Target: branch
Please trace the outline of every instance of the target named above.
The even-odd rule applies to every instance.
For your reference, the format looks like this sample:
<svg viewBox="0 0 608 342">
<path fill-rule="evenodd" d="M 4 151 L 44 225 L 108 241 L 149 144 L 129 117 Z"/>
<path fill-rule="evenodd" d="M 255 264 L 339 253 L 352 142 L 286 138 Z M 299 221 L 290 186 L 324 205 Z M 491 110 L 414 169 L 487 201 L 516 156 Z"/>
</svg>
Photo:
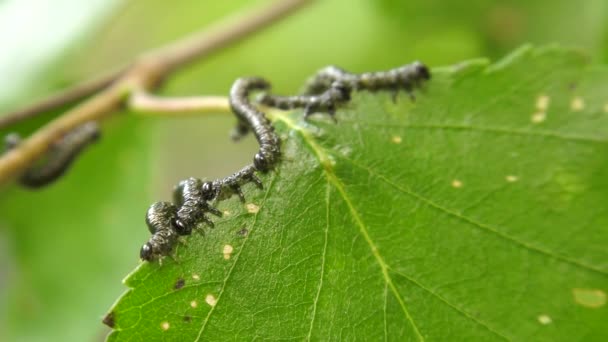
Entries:
<svg viewBox="0 0 608 342">
<path fill-rule="evenodd" d="M 138 91 L 131 94 L 128 104 L 128 108 L 136 113 L 149 115 L 154 114 L 162 115 L 180 113 L 197 113 L 195 114 L 226 112 L 230 111 L 230 105 L 227 97 L 223 96 L 209 96 L 187 97 L 161 97 L 142 91 Z"/>
<path fill-rule="evenodd" d="M 18 122 L 34 117 L 38 115 L 85 98 L 107 87 L 119 78 L 124 72 L 124 70 L 119 70 L 92 80 L 78 84 L 68 89 L 52 95 L 47 98 L 33 104 L 28 107 L 8 113 L 0 117 L 0 129 L 4 128 Z"/>
<path fill-rule="evenodd" d="M 274 23 L 307 4 L 313 0 L 277 0 L 269 6 L 253 12 L 243 17 L 234 18 L 159 49 L 145 54 L 138 58 L 133 66 L 125 71 L 122 75 L 105 87 L 98 86 L 96 90 L 103 89 L 92 97 L 52 121 L 34 133 L 17 147 L 0 157 L 0 184 L 5 183 L 22 172 L 45 153 L 52 143 L 74 128 L 86 122 L 102 120 L 122 106 L 132 93 L 148 92 L 159 86 L 161 82 L 177 70 L 212 53 L 217 51 Z"/>
</svg>

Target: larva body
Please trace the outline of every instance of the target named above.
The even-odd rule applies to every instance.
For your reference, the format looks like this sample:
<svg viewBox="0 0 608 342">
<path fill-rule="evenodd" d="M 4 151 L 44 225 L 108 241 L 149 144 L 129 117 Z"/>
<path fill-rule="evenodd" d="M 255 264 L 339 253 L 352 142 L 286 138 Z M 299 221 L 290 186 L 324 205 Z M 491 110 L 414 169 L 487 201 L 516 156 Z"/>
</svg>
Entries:
<svg viewBox="0 0 608 342">
<path fill-rule="evenodd" d="M 155 260 L 167 255 L 171 252 L 178 241 L 179 235 L 175 229 L 173 223 L 177 216 L 177 208 L 174 204 L 167 202 L 156 202 L 150 206 L 146 214 L 146 223 L 152 235 L 148 241 L 141 247 L 140 254 L 141 259 L 148 261 Z"/>
<path fill-rule="evenodd" d="M 258 98 L 258 102 L 266 106 L 278 108 L 283 110 L 287 110 L 299 108 L 304 108 L 304 115 L 307 117 L 314 113 L 321 112 L 327 113 L 333 116 L 337 107 L 347 102 L 351 99 L 351 89 L 343 83 L 339 81 L 334 81 L 329 88 L 320 94 L 314 95 L 279 96 L 265 93 Z"/>
<path fill-rule="evenodd" d="M 89 122 L 80 126 L 69 132 L 59 140 L 52 145 L 46 155 L 46 160 L 43 164 L 31 167 L 24 172 L 19 178 L 19 183 L 23 186 L 29 188 L 40 188 L 53 182 L 65 174 L 75 160 L 87 146 L 99 139 L 100 133 L 98 125 L 94 122 Z M 6 150 L 13 149 L 19 144 L 21 140 L 18 134 L 12 133 L 5 138 L 5 144 Z"/>
<path fill-rule="evenodd" d="M 214 200 L 216 201 L 223 200 L 229 197 L 234 193 L 238 195 L 241 201 L 244 203 L 245 199 L 241 189 L 241 186 L 247 183 L 251 182 L 261 189 L 263 188 L 262 182 L 255 174 L 256 168 L 252 165 L 248 165 L 235 173 L 227 177 L 209 182 L 205 182 L 202 187 L 203 191 L 203 197 L 209 201 Z"/>
<path fill-rule="evenodd" d="M 333 82 L 340 81 L 351 90 L 365 90 L 369 91 L 386 90 L 404 90 L 410 94 L 415 88 L 419 87 L 422 82 L 429 80 L 431 76 L 429 68 L 421 62 L 417 61 L 416 62 L 396 68 L 385 71 L 371 72 L 367 72 L 360 74 L 353 74 L 335 66 L 328 66 L 318 71 L 307 83 L 303 92 L 305 94 L 318 94 L 329 88 Z"/>
<path fill-rule="evenodd" d="M 251 102 L 249 98 L 250 93 L 255 90 L 264 90 L 270 87 L 269 83 L 261 78 L 252 77 L 248 78 L 240 78 L 236 80 L 231 88 L 229 101 L 233 111 L 239 120 L 239 122 L 235 131 L 239 134 L 244 134 L 251 128 L 260 146 L 259 152 L 254 156 L 253 165 L 259 171 L 265 172 L 271 169 L 277 163 L 280 153 L 280 140 L 274 131 L 274 127 L 261 111 L 258 110 Z"/>
<path fill-rule="evenodd" d="M 205 215 L 208 212 L 221 217 L 221 212 L 207 203 L 203 195 L 203 182 L 199 179 L 192 177 L 179 183 L 174 191 L 174 195 L 176 204 L 179 208 L 177 212 L 177 218 L 174 222 L 178 235 L 189 235 L 196 226 L 201 220 L 213 227 L 213 222 Z"/>
</svg>

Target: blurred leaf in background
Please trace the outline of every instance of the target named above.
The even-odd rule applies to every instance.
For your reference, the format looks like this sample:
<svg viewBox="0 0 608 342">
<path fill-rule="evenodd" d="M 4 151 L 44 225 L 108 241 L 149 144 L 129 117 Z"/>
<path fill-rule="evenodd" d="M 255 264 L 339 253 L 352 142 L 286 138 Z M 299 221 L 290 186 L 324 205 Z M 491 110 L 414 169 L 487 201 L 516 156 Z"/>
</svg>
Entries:
<svg viewBox="0 0 608 342">
<path fill-rule="evenodd" d="M 526 42 L 541 44 L 558 42 L 564 45 L 571 45 L 583 47 L 594 57 L 602 57 L 607 46 L 604 40 L 608 26 L 606 19 L 608 12 L 608 2 L 601 0 L 565 1 L 527 0 L 502 0 L 442 1 L 438 0 L 418 1 L 380 0 L 375 3 L 395 28 L 389 31 L 404 34 L 401 39 L 420 46 L 428 45 L 428 53 L 433 54 L 446 48 L 459 48 L 464 37 L 468 37 L 478 45 L 483 55 L 496 59 Z M 446 39 L 436 40 L 442 34 Z"/>
<path fill-rule="evenodd" d="M 67 177 L 49 188 L 34 194 L 14 187 L 4 188 L 0 198 L 0 234 L 2 245 L 0 282 L 2 313 L 0 324 L 0 339 L 12 341 L 60 340 L 87 341 L 101 338 L 105 332 L 99 321 L 108 306 L 125 289 L 119 280 L 136 266 L 138 249 L 148 235 L 142 218 L 150 202 L 169 199 L 173 184 L 187 176 L 216 177 L 227 173 L 249 160 L 255 145 L 252 139 L 234 145 L 226 136 L 235 119 L 229 116 L 179 119 L 129 118 L 126 112 L 104 124 L 103 139 L 77 162 Z M 578 44 L 594 56 L 606 56 L 607 36 L 605 1 L 591 0 L 582 2 L 536 0 L 512 2 L 369 1 L 323 0 L 255 37 L 215 55 L 176 75 L 163 90 L 163 94 L 226 94 L 233 80 L 242 75 L 263 75 L 272 81 L 276 93 L 295 92 L 305 78 L 323 65 L 336 64 L 354 71 L 385 69 L 419 58 L 432 66 L 449 64 L 479 56 L 498 56 L 525 42 Z M 76 40 L 56 59 L 58 48 L 44 57 L 29 61 L 3 88 L 11 87 L 11 99 L 0 102 L 0 108 L 7 109 L 26 103 L 58 87 L 127 63 L 138 53 L 163 44 L 234 13 L 269 1 L 184 1 L 144 0 L 122 1 L 118 7 L 74 0 L 62 0 L 70 7 L 54 6 L 58 11 L 45 10 L 40 1 L 11 0 L 0 4 L 0 14 L 13 18 L 3 31 L 14 33 L 1 39 L 16 40 L 26 25 L 47 27 L 43 35 L 29 37 L 27 46 L 39 46 L 60 34 Z M 20 59 L 35 53 L 20 46 L 11 50 L 11 60 L 2 59 L 0 70 L 8 70 Z M 56 111 L 43 118 L 17 125 L 16 130 L 25 133 L 60 111 Z M 113 7 L 114 12 L 105 23 L 99 20 Z M 18 11 L 6 9 L 17 4 L 27 9 Z M 71 25 L 75 15 L 82 26 Z M 65 23 L 69 33 L 59 33 Z M 34 79 L 27 73 L 36 70 Z"/>
</svg>

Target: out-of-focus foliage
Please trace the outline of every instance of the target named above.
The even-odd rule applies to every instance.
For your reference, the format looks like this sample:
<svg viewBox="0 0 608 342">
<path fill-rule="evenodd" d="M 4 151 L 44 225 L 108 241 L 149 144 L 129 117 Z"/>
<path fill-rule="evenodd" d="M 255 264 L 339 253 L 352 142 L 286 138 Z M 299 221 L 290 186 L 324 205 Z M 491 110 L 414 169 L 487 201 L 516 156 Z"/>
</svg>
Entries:
<svg viewBox="0 0 608 342">
<path fill-rule="evenodd" d="M 102 141 L 76 163 L 67 177 L 51 187 L 34 194 L 14 187 L 4 188 L 0 197 L 0 233 L 2 244 L 0 283 L 2 306 L 0 339 L 13 341 L 56 340 L 84 341 L 99 338 L 105 331 L 99 322 L 109 303 L 124 290 L 119 279 L 137 264 L 137 250 L 149 235 L 142 221 L 145 210 L 152 201 L 170 198 L 170 190 L 177 180 L 190 176 L 214 177 L 228 173 L 249 159 L 255 147 L 252 139 L 240 144 L 232 144 L 226 136 L 234 119 L 228 116 L 180 119 L 127 118 L 119 115 L 106 125 Z M 498 56 L 526 41 L 578 43 L 593 56 L 608 56 L 608 28 L 605 5 L 599 0 L 582 2 L 537 0 L 523 2 L 450 2 L 421 0 L 380 4 L 374 1 L 322 0 L 276 26 L 179 73 L 163 89 L 164 94 L 226 94 L 235 77 L 246 75 L 262 75 L 272 80 L 276 92 L 291 93 L 316 69 L 327 64 L 337 64 L 354 71 L 384 69 L 420 58 L 432 66 L 443 65 L 478 56 Z M 51 63 L 31 87 L 22 89 L 12 103 L 0 103 L 0 109 L 25 103 L 44 92 L 125 63 L 137 53 L 163 44 L 224 17 L 268 1 L 194 1 L 134 0 L 124 2 L 96 33 L 75 42 L 62 58 Z M 18 125 L 16 129 L 25 133 L 61 111 L 56 111 L 43 118 Z M 10 86 L 10 80 L 4 80 L 3 88 Z"/>
<path fill-rule="evenodd" d="M 601 0 L 566 1 L 486 0 L 458 1 L 443 1 L 439 0 L 419 1 L 381 0 L 376 2 L 378 6 L 401 32 L 414 41 L 413 45 L 425 45 L 428 36 L 431 49 L 430 54 L 439 50 L 437 44 L 460 45 L 458 38 L 453 42 L 439 41 L 433 38 L 438 35 L 458 32 L 462 35 L 471 37 L 479 46 L 485 56 L 497 58 L 525 42 L 540 44 L 556 42 L 566 45 L 584 46 L 594 56 L 603 56 L 601 49 L 608 47 L 603 39 L 607 28 L 606 17 L 608 10 L 608 2 Z"/>
</svg>

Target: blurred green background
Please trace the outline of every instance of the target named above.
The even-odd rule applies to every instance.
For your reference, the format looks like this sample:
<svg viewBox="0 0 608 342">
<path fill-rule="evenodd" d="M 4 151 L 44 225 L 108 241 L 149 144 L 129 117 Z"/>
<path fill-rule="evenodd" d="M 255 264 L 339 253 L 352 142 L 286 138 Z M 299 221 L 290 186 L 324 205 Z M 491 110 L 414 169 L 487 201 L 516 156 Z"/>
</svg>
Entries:
<svg viewBox="0 0 608 342">
<path fill-rule="evenodd" d="M 120 280 L 138 264 L 138 249 L 149 236 L 142 217 L 151 202 L 170 199 L 172 186 L 180 179 L 192 176 L 211 178 L 221 176 L 248 162 L 256 147 L 252 137 L 238 144 L 231 143 L 227 135 L 235 120 L 228 114 L 181 118 L 134 117 L 125 112 L 104 123 L 104 138 L 79 159 L 67 177 L 41 191 L 31 192 L 13 185 L 0 188 L 0 341 L 100 341 L 109 330 L 100 321 L 114 300 L 126 289 Z M 226 94 L 235 77 L 260 74 L 271 80 L 277 93 L 294 93 L 311 73 L 328 64 L 336 64 L 354 72 L 389 68 L 419 59 L 434 67 L 478 57 L 496 59 L 525 43 L 556 43 L 583 48 L 595 63 L 608 60 L 608 3 L 604 0 L 562 1 L 536 0 L 490 1 L 388 0 L 322 0 L 254 37 L 214 55 L 176 74 L 161 91 L 168 95 Z M 125 65 L 138 54 L 233 14 L 267 3 L 269 1 L 137 0 L 92 1 L 64 0 L 5 0 L 0 2 L 0 43 L 4 47 L 0 65 L 3 80 L 0 90 L 0 113 L 5 113 L 68 85 L 117 66 Z M 61 109 L 10 128 L 25 135 L 57 114 Z"/>
</svg>

